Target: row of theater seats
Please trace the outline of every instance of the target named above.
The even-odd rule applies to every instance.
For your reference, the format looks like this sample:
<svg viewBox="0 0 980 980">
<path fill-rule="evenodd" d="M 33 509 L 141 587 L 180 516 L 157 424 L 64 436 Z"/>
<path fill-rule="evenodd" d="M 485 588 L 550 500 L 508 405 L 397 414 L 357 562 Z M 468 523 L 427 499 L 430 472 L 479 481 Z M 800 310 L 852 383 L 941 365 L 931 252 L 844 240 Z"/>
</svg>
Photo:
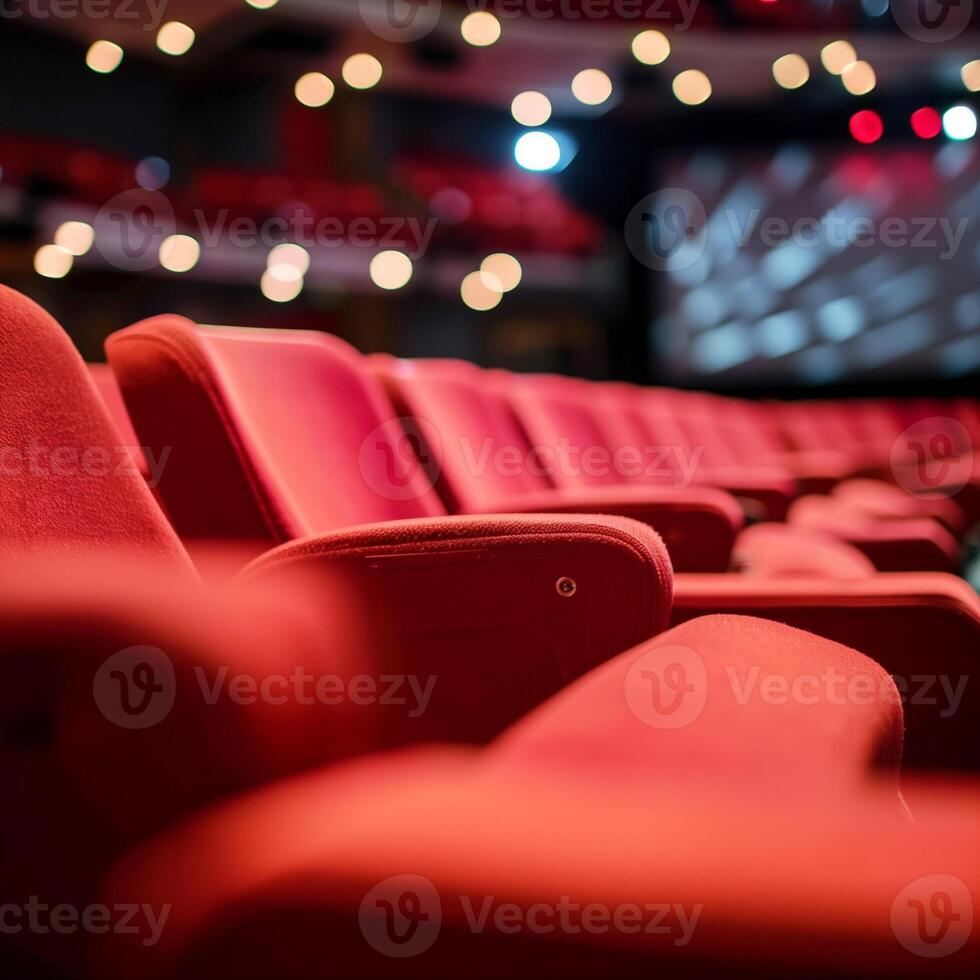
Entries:
<svg viewBox="0 0 980 980">
<path fill-rule="evenodd" d="M 3 774 L 10 791 L 0 823 L 2 965 L 9 976 L 308 978 L 402 976 L 699 976 L 719 968 L 739 976 L 970 976 L 980 964 L 976 911 L 980 906 L 980 697 L 970 683 L 980 635 L 978 596 L 952 573 L 916 568 L 921 522 L 962 539 L 969 519 L 957 495 L 904 499 L 896 483 L 846 489 L 842 478 L 883 461 L 863 449 L 823 470 L 813 449 L 805 475 L 894 537 L 910 571 L 879 571 L 886 561 L 843 521 L 831 529 L 780 519 L 806 501 L 793 462 L 809 448 L 781 444 L 772 410 L 702 397 L 480 371 L 468 365 L 370 359 L 325 334 L 202 327 L 170 316 L 119 331 L 106 345 L 115 378 L 84 366 L 61 327 L 27 299 L 0 288 L 0 428 L 5 449 L 0 475 L 0 628 L 6 675 L 0 694 Z M 106 929 L 27 928 L 30 900 L 109 913 Z M 669 446 L 675 454 L 665 472 L 633 473 L 622 450 Z M 328 699 L 288 688 L 295 675 L 340 680 Z M 770 450 L 739 448 L 753 417 Z M 650 435 L 655 424 L 684 428 L 683 436 Z M 111 916 L 136 908 L 123 927 Z"/>
</svg>

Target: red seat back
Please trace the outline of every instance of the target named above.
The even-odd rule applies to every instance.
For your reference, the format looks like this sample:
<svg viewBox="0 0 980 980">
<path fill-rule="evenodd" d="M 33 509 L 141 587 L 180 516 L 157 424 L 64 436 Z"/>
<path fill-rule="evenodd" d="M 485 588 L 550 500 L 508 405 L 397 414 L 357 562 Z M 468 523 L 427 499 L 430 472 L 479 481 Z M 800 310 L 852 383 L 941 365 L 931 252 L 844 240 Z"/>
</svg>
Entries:
<svg viewBox="0 0 980 980">
<path fill-rule="evenodd" d="M 360 355 L 340 339 L 316 332 L 202 328 L 180 317 L 164 316 L 140 323 L 108 338 L 107 351 L 142 441 L 152 448 L 171 445 L 174 449 L 159 488 L 178 529 L 184 536 L 249 537 L 283 541 L 364 523 L 442 515 L 446 513 L 416 455 L 416 443 L 405 433 L 380 385 L 367 371 Z"/>
<path fill-rule="evenodd" d="M 4 378 L 0 390 L 0 532 L 0 549 L 9 554 L 20 552 L 63 554 L 83 548 L 105 551 L 137 551 L 145 557 L 190 570 L 189 560 L 117 435 L 82 360 L 62 328 L 36 304 L 6 287 L 0 287 L 0 365 Z"/>
</svg>

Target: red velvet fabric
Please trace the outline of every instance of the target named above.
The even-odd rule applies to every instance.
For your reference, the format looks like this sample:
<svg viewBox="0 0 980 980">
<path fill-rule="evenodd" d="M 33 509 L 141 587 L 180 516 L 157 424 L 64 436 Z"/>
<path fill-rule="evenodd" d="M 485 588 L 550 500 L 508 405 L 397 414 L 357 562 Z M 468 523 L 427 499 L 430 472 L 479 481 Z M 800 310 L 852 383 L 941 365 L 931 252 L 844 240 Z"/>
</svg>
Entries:
<svg viewBox="0 0 980 980">
<path fill-rule="evenodd" d="M 907 734 L 904 754 L 908 767 L 980 772 L 980 688 L 973 683 L 980 647 L 980 599 L 964 581 L 946 574 L 892 574 L 850 581 L 821 579 L 763 579 L 746 576 L 678 575 L 675 581 L 673 623 L 681 623 L 710 614 L 733 613 L 762 617 L 795 626 L 862 651 L 903 683 Z"/>
<path fill-rule="evenodd" d="M 875 566 L 867 556 L 858 549 L 823 531 L 774 523 L 762 523 L 748 527 L 738 535 L 733 556 L 734 567 L 746 575 L 763 578 L 811 578 L 854 579 L 868 578 L 876 573 Z"/>
<path fill-rule="evenodd" d="M 976 911 L 962 900 L 980 885 L 979 796 L 949 784 L 913 790 L 915 823 L 897 803 L 893 773 L 902 719 L 881 669 L 856 653 L 777 624 L 714 616 L 672 631 L 601 668 L 535 712 L 480 754 L 437 749 L 380 757 L 272 786 L 197 816 L 130 854 L 108 880 L 107 900 L 135 893 L 155 907 L 173 904 L 168 927 L 151 951 L 135 936 L 113 936 L 92 944 L 93 974 L 200 980 L 224 969 L 239 977 L 324 977 L 581 976 L 702 976 L 722 968 L 727 975 L 776 977 L 790 969 L 825 976 L 920 976 L 927 968 L 899 942 L 909 926 L 893 912 L 911 883 L 940 869 L 958 880 L 955 911 L 967 918 L 958 935 L 971 931 Z M 789 679 L 836 669 L 846 676 L 875 678 L 881 695 L 863 703 L 742 705 L 713 685 L 699 717 L 672 731 L 647 726 L 624 705 L 643 657 L 681 647 L 699 652 L 711 681 L 724 685 L 725 667 L 757 665 Z M 405 891 L 418 899 L 417 927 L 429 921 L 431 942 L 413 951 L 384 930 L 383 899 L 398 909 Z M 616 908 L 667 906 L 673 929 L 627 930 L 611 925 Z M 939 975 L 967 976 L 980 961 L 975 934 L 957 954 L 938 961 Z M 575 928 L 534 929 L 526 916 L 572 907 Z M 606 929 L 581 928 L 586 904 L 606 910 Z M 496 909 L 508 903 L 518 907 L 506 921 L 524 928 L 501 927 Z M 738 759 L 733 744 L 749 747 L 752 763 Z M 681 937 L 680 921 L 699 921 Z M 872 776 L 883 763 L 889 776 Z"/>
<path fill-rule="evenodd" d="M 288 583 L 292 575 L 341 577 L 371 609 L 363 625 L 372 651 L 384 651 L 387 671 L 438 678 L 426 713 L 410 722 L 393 714 L 393 744 L 423 740 L 486 741 L 576 677 L 665 628 L 670 617 L 672 582 L 670 563 L 661 541 L 646 525 L 612 517 L 500 516 L 446 518 L 363 526 L 329 536 L 305 539 L 281 546 L 254 562 L 243 574 L 244 581 Z M 561 582 L 573 583 L 570 595 L 558 590 Z"/>
<path fill-rule="evenodd" d="M 106 349 L 138 432 L 147 445 L 174 447 L 159 489 L 177 528 L 186 537 L 262 537 L 275 542 L 374 521 L 436 516 L 445 512 L 423 469 L 405 452 L 411 448 L 377 382 L 361 369 L 358 353 L 338 339 L 319 333 L 202 328 L 178 317 L 158 317 L 112 335 Z"/>
<path fill-rule="evenodd" d="M 788 515 L 789 524 L 828 533 L 854 546 L 864 553 L 880 571 L 921 571 L 954 572 L 960 568 L 960 548 L 953 534 L 936 520 L 926 517 L 888 518 L 870 514 L 863 508 L 838 497 L 810 495 L 793 502 Z"/>
<path fill-rule="evenodd" d="M 0 395 L 0 546 L 7 560 L 24 551 L 62 556 L 83 547 L 106 552 L 130 552 L 190 572 L 188 559 L 114 429 L 83 362 L 60 326 L 36 304 L 6 287 L 0 286 L 0 363 L 4 367 Z"/>
<path fill-rule="evenodd" d="M 127 448 L 135 465 L 146 479 L 149 475 L 149 469 L 117 382 L 110 364 L 90 363 L 86 366 L 98 392 L 104 407 L 113 423 L 121 445 Z"/>
<path fill-rule="evenodd" d="M 426 431 L 437 433 L 438 445 L 427 447 L 427 452 L 439 455 L 439 490 L 450 509 L 464 514 L 501 510 L 520 512 L 613 513 L 641 520 L 653 526 L 666 541 L 675 569 L 687 571 L 725 571 L 728 567 L 735 533 L 742 524 L 742 514 L 735 500 L 723 491 L 698 486 L 679 488 L 668 485 L 627 485 L 618 478 L 607 485 L 579 486 L 562 474 L 561 458 L 547 455 L 553 444 L 533 444 L 505 400 L 489 388 L 482 371 L 456 362 L 407 361 L 375 358 L 370 362 L 385 382 L 402 415 L 422 420 Z M 616 450 L 602 435 L 603 443 L 569 443 L 579 449 L 609 449 L 609 467 L 613 469 Z M 643 453 L 644 441 L 632 442 L 634 455 Z M 640 468 L 649 468 L 651 460 L 640 455 Z M 596 430 L 590 437 L 601 438 Z"/>
</svg>

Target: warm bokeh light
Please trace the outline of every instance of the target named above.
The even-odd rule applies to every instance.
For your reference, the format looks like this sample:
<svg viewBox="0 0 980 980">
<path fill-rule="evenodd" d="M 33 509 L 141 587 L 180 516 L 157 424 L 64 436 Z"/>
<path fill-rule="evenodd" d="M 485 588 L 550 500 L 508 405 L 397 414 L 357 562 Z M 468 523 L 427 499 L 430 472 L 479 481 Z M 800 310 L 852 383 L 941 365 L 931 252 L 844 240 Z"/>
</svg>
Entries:
<svg viewBox="0 0 980 980">
<path fill-rule="evenodd" d="M 81 256 L 87 254 L 91 249 L 94 243 L 94 230 L 92 226 L 84 222 L 78 221 L 70 221 L 62 224 L 57 230 L 54 237 L 54 245 L 64 249 L 74 256 Z"/>
<path fill-rule="evenodd" d="M 180 56 L 186 54 L 194 44 L 196 37 L 195 32 L 186 24 L 176 21 L 165 23 L 159 30 L 157 37 L 157 46 L 162 52 L 172 56 Z"/>
<path fill-rule="evenodd" d="M 488 311 L 499 305 L 502 299 L 503 291 L 501 284 L 491 273 L 477 271 L 469 274 L 463 279 L 460 291 L 463 302 L 471 309 L 478 311 Z"/>
<path fill-rule="evenodd" d="M 808 64 L 802 56 L 796 53 L 789 53 L 777 59 L 773 64 L 772 68 L 773 76 L 778 85 L 786 89 L 796 89 L 804 85 L 810 79 L 810 72 Z"/>
<path fill-rule="evenodd" d="M 342 67 L 342 76 L 344 80 L 350 87 L 363 90 L 371 88 L 380 82 L 383 72 L 381 62 L 371 54 L 365 53 L 358 53 L 352 55 L 345 60 Z"/>
<path fill-rule="evenodd" d="M 865 61 L 856 61 L 843 70 L 841 76 L 842 82 L 846 90 L 851 94 L 857 96 L 868 94 L 876 87 L 876 75 L 871 65 Z"/>
<path fill-rule="evenodd" d="M 495 15 L 486 11 L 476 11 L 467 15 L 461 23 L 460 28 L 461 34 L 464 40 L 471 45 L 480 47 L 492 45 L 498 41 L 501 35 L 501 24 Z"/>
<path fill-rule="evenodd" d="M 263 295 L 272 302 L 283 303 L 290 302 L 300 295 L 304 286 L 304 277 L 294 266 L 283 263 L 271 266 L 262 276 L 260 286 Z"/>
<path fill-rule="evenodd" d="M 57 279 L 64 278 L 72 268 L 74 260 L 73 254 L 66 249 L 54 244 L 43 245 L 37 252 L 34 261 L 34 267 L 37 273 L 47 278 Z"/>
<path fill-rule="evenodd" d="M 631 48 L 634 57 L 640 62 L 647 65 L 657 65 L 666 60 L 670 53 L 670 44 L 668 38 L 660 30 L 643 30 L 632 39 Z"/>
<path fill-rule="evenodd" d="M 370 277 L 373 283 L 380 288 L 387 290 L 396 290 L 405 286 L 411 279 L 413 272 L 413 266 L 410 258 L 402 252 L 390 250 L 377 253 L 371 260 L 369 270 Z"/>
<path fill-rule="evenodd" d="M 922 107 L 911 114 L 910 121 L 913 132 L 922 139 L 930 139 L 936 137 L 942 130 L 942 121 L 938 112 L 933 107 Z"/>
<path fill-rule="evenodd" d="M 179 234 L 166 237 L 160 246 L 159 255 L 160 264 L 169 271 L 177 273 L 188 272 L 196 266 L 201 257 L 201 248 L 198 242 L 190 236 Z"/>
<path fill-rule="evenodd" d="M 825 69 L 832 74 L 839 75 L 843 73 L 846 68 L 857 60 L 857 55 L 853 46 L 845 40 L 837 40 L 826 45 L 821 51 L 820 55 L 821 61 Z"/>
<path fill-rule="evenodd" d="M 527 91 L 521 93 L 514 98 L 511 105 L 511 112 L 514 119 L 522 125 L 530 127 L 540 126 L 547 122 L 552 113 L 552 106 L 550 100 L 542 93 L 535 91 Z"/>
<path fill-rule="evenodd" d="M 572 93 L 579 102 L 588 105 L 600 105 L 609 99 L 612 93 L 612 82 L 608 75 L 600 69 L 591 68 L 582 70 L 576 74 L 571 84 Z"/>
<path fill-rule="evenodd" d="M 959 141 L 966 140 L 973 138 L 977 131 L 977 118 L 973 109 L 965 105 L 960 105 L 949 108 L 943 115 L 942 120 L 943 130 L 948 138 Z"/>
<path fill-rule="evenodd" d="M 299 244 L 285 243 L 274 247 L 269 254 L 267 262 L 268 269 L 280 265 L 288 265 L 296 269 L 301 275 L 305 275 L 309 270 L 311 261 L 309 252 Z"/>
<path fill-rule="evenodd" d="M 974 92 L 980 91 L 980 59 L 976 59 L 964 64 L 961 70 L 961 77 L 964 85 L 969 91 Z"/>
<path fill-rule="evenodd" d="M 705 73 L 696 69 L 690 69 L 680 73 L 674 78 L 672 86 L 675 97 L 684 104 L 691 105 L 699 105 L 706 101 L 712 94 L 711 82 Z"/>
<path fill-rule="evenodd" d="M 295 96 L 300 103 L 308 107 L 314 108 L 324 106 L 332 99 L 335 92 L 335 86 L 330 78 L 319 72 L 309 72 L 300 77 L 295 84 Z"/>
<path fill-rule="evenodd" d="M 86 57 L 86 64 L 92 70 L 98 73 L 107 74 L 116 70 L 122 62 L 124 55 L 123 48 L 117 44 L 104 40 L 100 40 L 93 43 L 88 50 Z"/>
<path fill-rule="evenodd" d="M 861 143 L 870 144 L 880 139 L 883 133 L 883 123 L 881 117 L 875 112 L 871 110 L 863 110 L 853 114 L 849 123 L 849 128 L 854 139 Z"/>
<path fill-rule="evenodd" d="M 515 256 L 506 253 L 495 253 L 486 257 L 481 264 L 480 272 L 493 278 L 491 282 L 500 284 L 500 288 L 504 292 L 512 291 L 520 284 L 523 273 L 522 266 Z"/>
<path fill-rule="evenodd" d="M 244 0 L 250 6 L 257 9 L 264 10 L 270 9 L 278 4 L 280 0 Z"/>
</svg>

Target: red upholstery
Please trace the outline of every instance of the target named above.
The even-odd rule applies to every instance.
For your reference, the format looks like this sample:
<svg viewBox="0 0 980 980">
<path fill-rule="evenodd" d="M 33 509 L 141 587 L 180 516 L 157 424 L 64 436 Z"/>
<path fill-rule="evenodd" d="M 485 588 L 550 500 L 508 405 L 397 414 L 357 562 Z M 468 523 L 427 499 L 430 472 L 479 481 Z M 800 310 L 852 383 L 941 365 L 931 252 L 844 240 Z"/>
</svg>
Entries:
<svg viewBox="0 0 980 980">
<path fill-rule="evenodd" d="M 609 455 L 621 447 L 614 445 L 629 429 L 646 437 L 633 447 L 660 447 L 676 453 L 685 451 L 685 467 L 668 452 L 660 463 L 667 466 L 667 482 L 677 487 L 679 480 L 725 489 L 738 496 L 754 500 L 761 513 L 771 519 L 782 519 L 797 487 L 788 473 L 775 466 L 748 465 L 733 455 L 721 430 L 687 413 L 687 406 L 677 402 L 677 393 L 672 393 L 670 406 L 664 409 L 659 392 L 641 392 L 636 405 L 638 413 L 624 420 L 614 398 L 595 399 L 588 383 L 552 376 L 519 376 L 496 372 L 497 384 L 513 404 L 522 423 L 535 445 L 558 447 L 564 444 L 582 448 L 594 447 Z M 593 475 L 585 466 L 567 478 L 568 485 L 606 485 L 623 480 L 613 471 Z M 664 482 L 664 476 L 650 477 L 645 471 L 633 480 L 642 483 Z"/>
<path fill-rule="evenodd" d="M 551 444 L 532 444 L 507 402 L 486 385 L 483 372 L 458 362 L 408 362 L 374 358 L 373 363 L 403 416 L 422 421 L 418 426 L 431 435 L 424 452 L 438 458 L 438 489 L 452 511 L 467 513 L 493 511 L 613 513 L 648 522 L 665 540 L 676 570 L 725 571 L 728 567 L 735 533 L 743 520 L 736 501 L 723 492 L 709 488 L 674 488 L 667 485 L 623 486 L 617 478 L 592 486 L 580 486 L 563 471 L 569 466 L 588 465 L 587 461 L 553 452 Z M 571 443 L 582 449 L 605 450 L 606 443 Z M 649 464 L 639 451 L 643 443 L 633 443 L 641 469 Z M 612 448 L 604 465 L 615 470 L 617 454 Z"/>
<path fill-rule="evenodd" d="M 301 704 L 297 699 L 241 701 L 232 696 L 234 678 L 290 677 L 297 669 L 314 676 L 374 671 L 371 649 L 359 634 L 358 597 L 345 590 L 317 588 L 316 601 L 297 587 L 219 595 L 184 576 L 152 571 L 146 562 L 105 563 L 97 570 L 85 559 L 4 569 L 0 573 L 0 647 L 4 682 L 0 687 L 0 757 L 7 791 L 0 819 L 0 861 L 3 865 L 6 901 L 25 901 L 32 895 L 85 908 L 104 869 L 132 844 L 198 806 L 266 781 L 379 745 L 382 723 L 393 724 L 383 711 L 354 707 L 349 700 L 336 707 Z M 77 966 L 78 936 L 54 944 L 49 936 L 25 933 L 16 940 L 30 943 L 42 959 L 57 958 L 66 969 Z M 213 684 L 220 695 L 206 696 Z"/>
<path fill-rule="evenodd" d="M 338 576 L 371 607 L 364 628 L 387 671 L 440 678 L 428 711 L 406 728 L 404 720 L 395 716 L 394 744 L 427 739 L 485 741 L 583 672 L 665 629 L 670 616 L 672 583 L 670 564 L 661 542 L 648 527 L 623 519 L 604 517 L 463 517 L 363 526 L 330 536 L 302 540 L 282 546 L 256 561 L 243 575 L 248 580 L 288 582 L 293 574 Z M 575 583 L 572 595 L 562 594 L 556 586 L 563 581 Z"/>
<path fill-rule="evenodd" d="M 915 496 L 892 484 L 866 479 L 853 479 L 842 482 L 834 489 L 833 496 L 876 517 L 897 519 L 921 517 L 932 517 L 942 521 L 954 534 L 962 534 L 966 527 L 966 517 L 955 501 L 944 497 L 925 497 Z"/>
<path fill-rule="evenodd" d="M 141 944 L 148 932 L 93 944 L 95 975 L 203 978 L 225 968 L 238 977 L 453 976 L 466 963 L 467 976 L 633 976 L 661 971 L 698 977 L 712 960 L 740 976 L 797 961 L 803 947 L 828 974 L 856 975 L 873 966 L 900 976 L 909 960 L 889 929 L 889 908 L 908 881 L 940 867 L 974 886 L 978 797 L 947 788 L 915 812 L 920 830 L 898 808 L 892 778 L 877 786 L 871 770 L 895 762 L 902 717 L 883 671 L 855 653 L 782 626 L 714 617 L 673 631 L 601 668 L 521 723 L 479 756 L 439 749 L 377 759 L 279 784 L 201 815 L 141 848 L 116 870 L 106 890 L 107 900 L 136 893 L 155 908 L 172 904 L 168 926 L 151 949 Z M 525 929 L 519 938 L 493 921 L 482 931 L 471 925 L 486 901 L 560 907 L 562 894 L 579 909 L 592 902 L 611 911 L 625 903 L 680 903 L 703 921 L 678 944 L 654 930 Z M 674 730 L 652 727 L 628 710 L 625 700 L 644 683 L 635 668 L 679 647 L 699 653 L 711 685 L 701 716 Z M 775 705 L 737 702 L 724 692 L 726 667 L 757 665 L 789 681 L 833 669 L 880 683 L 880 695 L 865 702 Z M 441 896 L 441 908 L 427 904 L 418 911 L 439 914 L 442 927 L 417 957 L 387 941 L 379 908 L 367 902 L 392 875 L 414 876 L 380 896 L 398 906 L 401 887 Z M 722 778 L 743 740 L 756 765 L 705 785 L 702 775 Z M 719 814 L 724 814 L 726 848 L 717 847 Z M 956 967 L 968 968 L 977 958 L 973 946 Z"/>
<path fill-rule="evenodd" d="M 607 780 L 657 779 L 679 786 L 709 778 L 712 786 L 755 794 L 850 793 L 867 779 L 872 769 L 897 774 L 902 752 L 902 708 L 891 678 L 879 665 L 853 650 L 774 622 L 733 616 L 707 616 L 677 627 L 600 667 L 537 709 L 499 740 L 494 751 L 496 763 L 517 771 L 595 771 Z M 871 696 L 837 700 L 823 678 L 828 671 L 836 675 L 840 692 L 860 681 Z M 799 685 L 807 694 L 797 701 L 791 693 Z"/>
<path fill-rule="evenodd" d="M 0 396 L 0 545 L 8 559 L 17 552 L 42 550 L 54 556 L 82 547 L 97 547 L 102 551 L 125 551 L 190 571 L 190 562 L 119 439 L 80 357 L 59 325 L 33 302 L 0 285 L 0 363 L 4 368 Z"/>
<path fill-rule="evenodd" d="M 952 534 L 938 522 L 928 518 L 891 519 L 870 515 L 862 508 L 840 498 L 811 495 L 795 500 L 788 513 L 789 524 L 829 533 L 861 550 L 880 571 L 956 571 L 960 564 L 959 546 Z"/>
<path fill-rule="evenodd" d="M 980 599 L 965 582 L 947 574 L 883 574 L 851 581 L 820 579 L 760 579 L 747 576 L 679 575 L 675 582 L 673 623 L 680 623 L 717 613 L 736 613 L 767 618 L 812 632 L 861 651 L 903 681 L 907 730 L 905 757 L 907 766 L 980 771 L 980 689 L 973 682 L 980 645 Z"/>
<path fill-rule="evenodd" d="M 114 334 L 107 342 L 107 352 L 138 432 L 146 445 L 175 447 L 159 487 L 178 531 L 187 537 L 253 537 L 279 542 L 362 523 L 440 515 L 445 512 L 378 384 L 360 368 L 359 355 L 338 339 L 319 333 L 201 328 L 179 317 L 158 317 Z"/>
<path fill-rule="evenodd" d="M 763 578 L 806 578 L 859 579 L 875 575 L 876 569 L 870 559 L 857 548 L 819 530 L 773 523 L 762 523 L 746 528 L 738 537 L 733 558 L 734 566 L 748 575 Z"/>
<path fill-rule="evenodd" d="M 145 478 L 149 477 L 149 469 L 128 413 L 113 371 L 108 364 L 90 363 L 87 368 L 104 406 L 112 421 L 122 446 L 129 450 L 133 463 Z"/>
</svg>

